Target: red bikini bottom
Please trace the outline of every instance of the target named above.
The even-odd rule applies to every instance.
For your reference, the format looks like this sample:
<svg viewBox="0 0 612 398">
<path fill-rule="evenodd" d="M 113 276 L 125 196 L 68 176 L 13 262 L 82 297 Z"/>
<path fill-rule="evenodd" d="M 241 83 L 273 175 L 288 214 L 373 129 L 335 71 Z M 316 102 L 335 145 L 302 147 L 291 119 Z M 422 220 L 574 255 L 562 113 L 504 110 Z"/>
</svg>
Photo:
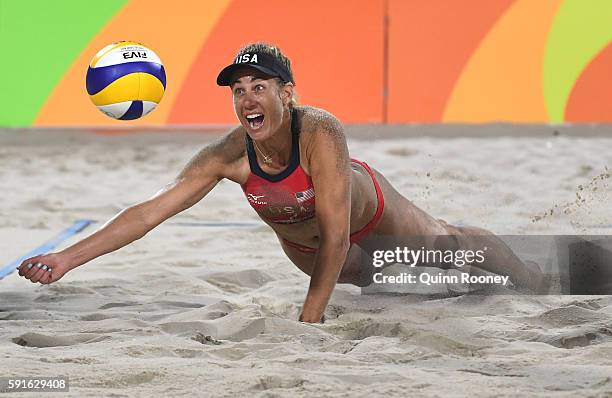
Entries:
<svg viewBox="0 0 612 398">
<path fill-rule="evenodd" d="M 358 231 L 350 235 L 350 243 L 352 244 L 358 242 L 370 233 L 377 225 L 383 215 L 384 207 L 384 197 L 379 184 L 371 168 L 364 162 L 352 158 L 351 161 L 360 165 L 368 172 L 372 179 L 375 188 L 377 200 L 377 209 L 371 221 Z M 283 238 L 283 243 L 287 246 L 297 250 L 303 253 L 316 253 L 318 248 L 313 248 L 289 241 Z"/>
</svg>

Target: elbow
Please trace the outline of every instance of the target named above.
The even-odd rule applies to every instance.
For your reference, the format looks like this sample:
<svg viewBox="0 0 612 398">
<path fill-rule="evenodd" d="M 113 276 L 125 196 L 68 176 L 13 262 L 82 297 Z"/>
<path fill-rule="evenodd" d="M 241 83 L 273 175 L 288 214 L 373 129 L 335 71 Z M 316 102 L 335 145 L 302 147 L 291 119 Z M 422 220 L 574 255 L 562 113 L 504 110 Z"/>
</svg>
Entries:
<svg viewBox="0 0 612 398">
<path fill-rule="evenodd" d="M 153 212 L 148 209 L 147 202 L 132 206 L 124 210 L 124 216 L 128 219 L 130 224 L 136 226 L 138 231 L 138 235 L 137 239 L 139 239 L 146 235 L 147 233 L 161 223 L 161 220 L 158 219 Z"/>
<path fill-rule="evenodd" d="M 345 255 L 347 254 L 351 244 L 350 241 L 349 235 L 347 232 L 346 236 L 340 237 L 336 243 L 337 248 Z"/>
<path fill-rule="evenodd" d="M 335 234 L 321 239 L 321 247 L 326 247 L 345 258 L 350 248 L 350 244 L 349 233 L 345 234 Z"/>
</svg>

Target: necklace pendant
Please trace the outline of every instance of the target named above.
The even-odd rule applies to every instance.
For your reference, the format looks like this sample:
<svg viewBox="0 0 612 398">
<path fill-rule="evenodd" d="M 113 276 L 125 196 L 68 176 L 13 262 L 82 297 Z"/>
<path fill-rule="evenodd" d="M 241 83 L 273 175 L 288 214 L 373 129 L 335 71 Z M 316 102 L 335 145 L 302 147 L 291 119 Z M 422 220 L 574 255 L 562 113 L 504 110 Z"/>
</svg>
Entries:
<svg viewBox="0 0 612 398">
<path fill-rule="evenodd" d="M 259 147 L 255 141 L 254 143 L 256 150 L 258 150 L 261 155 L 262 155 L 264 164 L 268 165 L 268 166 L 272 164 L 272 157 L 265 154 Z"/>
</svg>

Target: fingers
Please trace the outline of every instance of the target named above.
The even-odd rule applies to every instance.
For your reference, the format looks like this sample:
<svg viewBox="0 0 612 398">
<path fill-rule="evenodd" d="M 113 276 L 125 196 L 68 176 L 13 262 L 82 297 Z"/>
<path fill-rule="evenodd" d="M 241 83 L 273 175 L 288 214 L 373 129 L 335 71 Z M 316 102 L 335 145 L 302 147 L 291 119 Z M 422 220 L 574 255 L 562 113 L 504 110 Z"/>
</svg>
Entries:
<svg viewBox="0 0 612 398">
<path fill-rule="evenodd" d="M 22 276 L 26 276 L 33 266 L 34 264 L 38 263 L 41 256 L 36 256 L 23 261 L 19 267 L 17 268 L 19 271 L 19 275 Z"/>
<path fill-rule="evenodd" d="M 31 283 L 36 283 L 40 281 L 43 277 L 46 281 L 46 276 L 50 271 L 48 266 L 39 262 L 38 264 L 37 262 L 33 268 L 38 268 L 30 279 Z"/>
<path fill-rule="evenodd" d="M 35 263 L 32 268 L 30 268 L 29 272 L 28 272 L 30 276 L 28 278 L 31 282 L 36 283 L 42 275 L 42 268 L 43 264 L 41 263 Z"/>
<path fill-rule="evenodd" d="M 51 268 L 48 268 L 47 272 L 43 275 L 39 281 L 39 283 L 44 284 L 48 284 L 52 282 L 53 278 L 53 272 Z"/>
<path fill-rule="evenodd" d="M 42 283 L 49 283 L 51 280 L 51 275 L 52 269 L 48 266 L 40 262 L 32 262 L 25 264 L 21 264 L 19 274 L 29 280 L 33 283 L 41 282 Z"/>
</svg>

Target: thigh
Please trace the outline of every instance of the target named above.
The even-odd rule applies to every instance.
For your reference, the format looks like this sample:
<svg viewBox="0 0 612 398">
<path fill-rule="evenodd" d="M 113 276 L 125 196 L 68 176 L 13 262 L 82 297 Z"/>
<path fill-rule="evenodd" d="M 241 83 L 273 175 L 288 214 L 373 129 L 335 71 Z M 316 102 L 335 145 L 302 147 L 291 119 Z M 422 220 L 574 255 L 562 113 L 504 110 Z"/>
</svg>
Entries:
<svg viewBox="0 0 612 398">
<path fill-rule="evenodd" d="M 379 223 L 372 233 L 367 238 L 363 245 L 368 251 L 375 249 L 388 249 L 392 248 L 379 246 L 389 246 L 388 242 L 406 242 L 408 247 L 417 248 L 422 247 L 433 248 L 436 237 L 443 235 L 454 235 L 457 231 L 444 221 L 431 216 L 397 191 L 384 176 L 376 171 L 376 176 L 383 192 L 385 203 L 383 215 Z"/>
</svg>

